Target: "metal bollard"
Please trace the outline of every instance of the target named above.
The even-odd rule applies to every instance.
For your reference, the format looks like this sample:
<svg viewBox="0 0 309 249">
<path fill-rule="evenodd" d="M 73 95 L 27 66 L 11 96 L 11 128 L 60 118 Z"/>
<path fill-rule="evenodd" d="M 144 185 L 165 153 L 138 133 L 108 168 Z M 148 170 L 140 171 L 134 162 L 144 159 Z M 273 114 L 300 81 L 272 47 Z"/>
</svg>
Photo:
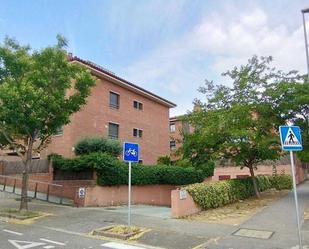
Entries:
<svg viewBox="0 0 309 249">
<path fill-rule="evenodd" d="M 64 191 L 64 187 L 63 185 L 61 191 L 60 204 L 63 204 L 63 199 Z"/>
<path fill-rule="evenodd" d="M 7 178 L 5 178 L 3 189 L 4 192 L 6 188 Z"/>
<path fill-rule="evenodd" d="M 50 189 L 50 185 L 48 183 L 47 191 L 47 195 L 46 200 L 49 201 L 49 195 Z"/>
<path fill-rule="evenodd" d="M 37 192 L 38 184 L 36 181 L 35 186 L 35 190 L 33 199 L 34 197 L 36 200 L 37 196 Z"/>
<path fill-rule="evenodd" d="M 16 179 L 14 179 L 13 193 L 15 193 L 16 185 Z"/>
</svg>

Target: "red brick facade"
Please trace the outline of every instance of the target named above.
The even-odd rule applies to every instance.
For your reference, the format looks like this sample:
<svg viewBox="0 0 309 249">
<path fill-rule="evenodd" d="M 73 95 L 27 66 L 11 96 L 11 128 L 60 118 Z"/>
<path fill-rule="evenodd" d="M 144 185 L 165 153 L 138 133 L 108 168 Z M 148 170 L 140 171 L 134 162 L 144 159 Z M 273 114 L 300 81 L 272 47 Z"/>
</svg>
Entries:
<svg viewBox="0 0 309 249">
<path fill-rule="evenodd" d="M 183 140 L 183 134 L 187 132 L 189 132 L 187 133 L 193 132 L 193 128 L 187 121 L 183 121 L 182 118 L 184 116 L 176 116 L 178 117 L 174 117 L 170 118 L 170 129 L 169 127 L 170 133 L 170 154 L 172 161 L 174 161 L 180 159 L 178 155 L 175 154 L 180 147 L 182 146 Z M 175 146 L 172 145 L 176 144 L 175 145 Z"/>
<path fill-rule="evenodd" d="M 74 146 L 81 138 L 89 136 L 97 136 L 108 137 L 108 131 L 109 123 L 119 124 L 119 142 L 129 141 L 140 144 L 140 159 L 146 164 L 151 164 L 155 163 L 158 157 L 164 155 L 169 155 L 169 109 L 176 106 L 172 103 L 114 75 L 94 64 L 89 62 L 74 58 L 73 62 L 82 64 L 88 67 L 97 78 L 96 86 L 94 86 L 90 97 L 88 97 L 87 103 L 79 112 L 74 114 L 71 118 L 71 123 L 64 127 L 64 131 L 62 135 L 54 136 L 51 142 L 48 146 L 42 153 L 43 157 L 51 153 L 57 153 L 66 157 L 70 157 L 74 156 Z M 110 107 L 110 91 L 119 95 L 119 109 Z M 142 137 L 133 137 L 133 128 L 142 130 Z M 142 110 L 136 109 L 133 104 L 134 100 L 140 102 L 143 106 Z"/>
</svg>

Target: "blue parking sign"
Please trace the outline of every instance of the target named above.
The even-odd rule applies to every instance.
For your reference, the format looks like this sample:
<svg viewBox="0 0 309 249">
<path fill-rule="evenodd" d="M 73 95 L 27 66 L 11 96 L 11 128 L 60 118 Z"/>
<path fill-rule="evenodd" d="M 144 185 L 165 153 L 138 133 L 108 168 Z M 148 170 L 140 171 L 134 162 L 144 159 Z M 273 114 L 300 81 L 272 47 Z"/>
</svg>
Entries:
<svg viewBox="0 0 309 249">
<path fill-rule="evenodd" d="M 302 143 L 301 132 L 299 127 L 297 126 L 279 126 L 281 145 L 282 145 L 282 149 L 286 151 L 299 151 L 303 149 Z"/>
<path fill-rule="evenodd" d="M 139 145 L 135 143 L 133 143 L 125 142 L 123 146 L 123 160 L 129 162 L 138 162 L 139 160 Z"/>
</svg>

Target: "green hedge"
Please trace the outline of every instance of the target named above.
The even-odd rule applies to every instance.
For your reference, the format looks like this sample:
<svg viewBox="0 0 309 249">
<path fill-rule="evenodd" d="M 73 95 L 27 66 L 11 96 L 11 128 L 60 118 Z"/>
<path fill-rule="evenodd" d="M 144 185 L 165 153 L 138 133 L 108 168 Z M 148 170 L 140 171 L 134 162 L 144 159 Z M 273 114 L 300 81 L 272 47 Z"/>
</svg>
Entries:
<svg viewBox="0 0 309 249">
<path fill-rule="evenodd" d="M 52 160 L 53 169 L 59 169 L 67 171 L 82 171 L 87 169 L 91 169 L 88 164 L 89 158 L 88 156 L 81 157 L 77 157 L 73 159 L 66 159 L 61 156 L 62 155 L 53 154 L 48 157 Z"/>
<path fill-rule="evenodd" d="M 195 184 L 185 187 L 185 188 L 190 194 L 196 203 L 204 210 L 212 208 L 216 208 L 228 204 L 251 197 L 255 194 L 252 182 L 252 180 L 249 176 L 248 178 L 238 179 L 234 179 L 212 183 L 199 183 Z M 266 176 L 261 176 L 257 177 L 258 184 L 260 191 L 264 191 L 271 188 L 280 189 L 292 189 L 292 180 L 290 176 L 284 175 L 279 176 L 268 177 Z"/>
<path fill-rule="evenodd" d="M 116 157 L 120 155 L 122 151 L 122 147 L 118 140 L 113 139 L 109 139 L 102 137 L 87 137 L 89 138 L 84 138 L 78 142 L 75 146 L 75 155 L 85 155 L 97 152 L 106 153 L 107 153 L 115 157 Z"/>
<path fill-rule="evenodd" d="M 94 169 L 97 173 L 97 183 L 100 185 L 109 185 L 107 186 L 128 184 L 128 165 L 125 163 L 106 153 L 92 153 L 92 154 L 80 156 L 73 159 L 65 159 L 58 155 L 52 155 L 51 158 L 53 162 L 53 167 L 59 169 L 71 171 L 80 171 L 86 169 Z M 132 185 L 166 184 L 179 185 L 185 185 L 203 181 L 204 177 L 204 173 L 200 170 L 197 170 L 193 168 L 184 168 L 175 166 L 157 165 L 149 166 L 136 164 L 132 164 Z"/>
<path fill-rule="evenodd" d="M 272 188 L 274 188 L 278 190 L 287 189 L 292 189 L 293 187 L 293 181 L 291 176 L 287 175 L 278 175 L 269 178 L 271 183 Z"/>
</svg>

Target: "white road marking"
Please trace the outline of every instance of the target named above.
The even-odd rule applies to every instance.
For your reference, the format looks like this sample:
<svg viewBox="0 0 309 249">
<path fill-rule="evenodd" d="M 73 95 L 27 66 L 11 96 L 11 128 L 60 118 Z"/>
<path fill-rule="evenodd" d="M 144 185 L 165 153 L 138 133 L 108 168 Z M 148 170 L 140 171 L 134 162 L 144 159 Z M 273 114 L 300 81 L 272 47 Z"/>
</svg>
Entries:
<svg viewBox="0 0 309 249">
<path fill-rule="evenodd" d="M 45 246 L 44 249 L 48 249 L 55 248 L 55 246 L 51 245 L 47 246 Z"/>
<path fill-rule="evenodd" d="M 54 241 L 42 238 L 39 239 L 42 241 L 52 243 L 58 245 L 65 245 L 65 243 Z"/>
<path fill-rule="evenodd" d="M 21 236 L 24 234 L 17 232 L 5 229 L 2 230 L 5 232 L 10 233 L 15 235 L 19 235 Z"/>
<path fill-rule="evenodd" d="M 109 242 L 107 243 L 101 244 L 101 246 L 110 247 L 108 248 L 115 249 L 146 249 L 144 248 L 135 246 L 124 244 L 113 242 Z"/>
<path fill-rule="evenodd" d="M 46 243 L 35 242 L 25 241 L 12 240 L 8 240 L 8 242 L 9 242 L 18 249 L 27 249 L 36 247 L 46 245 Z"/>
</svg>

